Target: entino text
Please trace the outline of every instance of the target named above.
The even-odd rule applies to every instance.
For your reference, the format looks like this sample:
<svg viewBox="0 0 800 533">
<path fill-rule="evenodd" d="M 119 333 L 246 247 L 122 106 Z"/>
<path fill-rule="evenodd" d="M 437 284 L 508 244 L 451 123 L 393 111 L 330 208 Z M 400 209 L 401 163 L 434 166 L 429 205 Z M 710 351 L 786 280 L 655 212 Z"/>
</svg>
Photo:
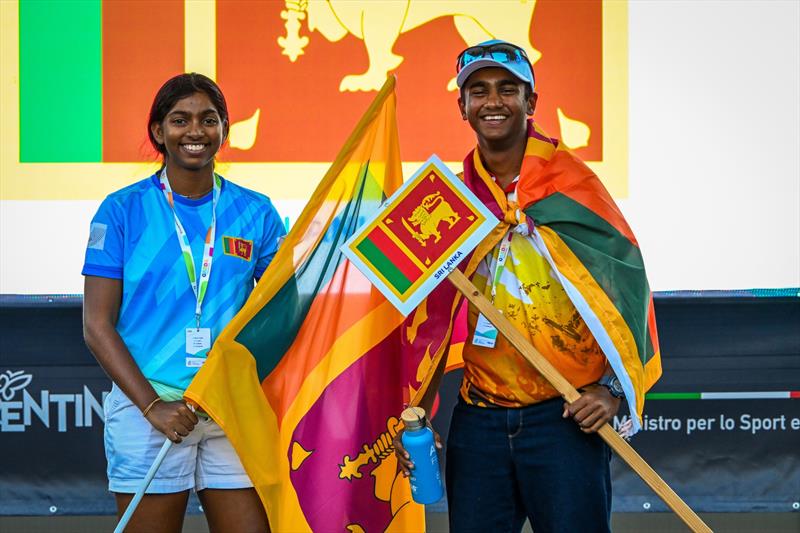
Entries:
<svg viewBox="0 0 800 533">
<path fill-rule="evenodd" d="M 103 410 L 102 403 L 109 391 L 103 391 L 99 399 L 92 393 L 87 386 L 83 384 L 83 390 L 74 394 L 64 393 L 52 393 L 48 390 L 38 390 L 38 400 L 28 392 L 27 385 L 32 381 L 32 376 L 21 371 L 14 372 L 6 371 L 0 375 L 0 432 L 23 432 L 34 423 L 35 418 L 46 428 L 51 428 L 51 424 L 60 432 L 65 432 L 70 428 L 92 427 L 95 414 L 101 423 L 103 422 Z M 21 390 L 21 399 L 16 393 Z"/>
</svg>

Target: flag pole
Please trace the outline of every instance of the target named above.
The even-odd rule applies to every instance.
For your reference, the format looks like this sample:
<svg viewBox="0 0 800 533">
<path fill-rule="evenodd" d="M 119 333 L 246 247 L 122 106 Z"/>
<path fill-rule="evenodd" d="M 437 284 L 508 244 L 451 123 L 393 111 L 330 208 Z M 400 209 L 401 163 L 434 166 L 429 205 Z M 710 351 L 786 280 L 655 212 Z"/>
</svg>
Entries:
<svg viewBox="0 0 800 533">
<path fill-rule="evenodd" d="M 130 503 L 129 504 L 114 530 L 114 533 L 122 533 L 130 520 L 134 512 L 141 500 L 143 496 L 173 443 L 167 438 L 163 444 L 158 454 Z"/>
<path fill-rule="evenodd" d="M 492 304 L 470 281 L 460 270 L 455 269 L 447 276 L 451 282 L 508 340 L 553 386 L 569 404 L 580 398 L 580 394 L 571 383 L 562 376 L 543 355 L 538 352 L 514 325 L 495 308 Z M 669 486 L 655 471 L 607 422 L 598 432 L 603 439 L 679 517 L 694 533 L 711 533 L 712 531 L 702 520 Z"/>
</svg>

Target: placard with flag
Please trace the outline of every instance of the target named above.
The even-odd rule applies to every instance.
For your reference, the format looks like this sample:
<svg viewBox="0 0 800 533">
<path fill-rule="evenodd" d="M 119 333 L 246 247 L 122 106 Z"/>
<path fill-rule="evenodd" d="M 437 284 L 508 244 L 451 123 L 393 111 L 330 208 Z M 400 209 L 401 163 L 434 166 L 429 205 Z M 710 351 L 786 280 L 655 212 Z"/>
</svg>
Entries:
<svg viewBox="0 0 800 533">
<path fill-rule="evenodd" d="M 350 260 L 404 315 L 408 315 L 497 225 L 498 219 L 483 204 L 446 166 L 436 155 L 432 155 L 403 186 L 388 199 L 384 207 L 362 226 L 343 246 L 342 251 Z"/>
</svg>

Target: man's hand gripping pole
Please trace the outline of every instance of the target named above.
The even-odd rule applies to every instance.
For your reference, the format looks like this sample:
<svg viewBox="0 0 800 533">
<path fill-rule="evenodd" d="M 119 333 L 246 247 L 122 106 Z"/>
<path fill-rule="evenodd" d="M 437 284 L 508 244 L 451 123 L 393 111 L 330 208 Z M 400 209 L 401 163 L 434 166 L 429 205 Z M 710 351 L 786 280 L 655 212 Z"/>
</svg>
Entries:
<svg viewBox="0 0 800 533">
<path fill-rule="evenodd" d="M 498 311 L 491 303 L 469 280 L 460 270 L 454 269 L 447 277 L 453 284 L 508 340 L 548 381 L 568 403 L 573 403 L 580 397 L 580 393 L 551 364 L 545 357 L 536 350 L 511 322 Z M 679 517 L 694 533 L 713 532 L 700 518 L 641 457 L 607 422 L 598 432 L 603 439 Z"/>
</svg>

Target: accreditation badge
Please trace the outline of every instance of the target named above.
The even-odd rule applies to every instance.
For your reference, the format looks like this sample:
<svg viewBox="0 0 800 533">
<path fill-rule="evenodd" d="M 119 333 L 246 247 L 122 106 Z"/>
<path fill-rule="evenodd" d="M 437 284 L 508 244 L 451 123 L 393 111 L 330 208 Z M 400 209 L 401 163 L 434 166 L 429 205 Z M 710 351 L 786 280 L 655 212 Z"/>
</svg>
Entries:
<svg viewBox="0 0 800 533">
<path fill-rule="evenodd" d="M 211 347 L 211 328 L 186 328 L 186 367 L 200 367 L 205 361 L 205 355 Z M 196 354 L 201 354 L 200 358 Z"/>
<path fill-rule="evenodd" d="M 474 334 L 472 340 L 472 344 L 478 346 L 490 348 L 494 348 L 497 340 L 498 331 L 496 327 L 484 317 L 484 316 L 481 312 L 478 316 Z"/>
</svg>

